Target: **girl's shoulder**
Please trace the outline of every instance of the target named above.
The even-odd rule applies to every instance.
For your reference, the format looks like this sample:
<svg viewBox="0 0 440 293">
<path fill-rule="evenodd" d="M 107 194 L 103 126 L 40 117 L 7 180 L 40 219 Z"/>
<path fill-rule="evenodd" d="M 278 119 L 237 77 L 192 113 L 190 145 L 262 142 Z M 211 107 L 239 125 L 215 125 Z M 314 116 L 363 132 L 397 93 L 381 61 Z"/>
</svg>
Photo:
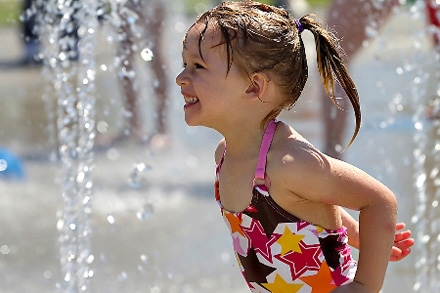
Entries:
<svg viewBox="0 0 440 293">
<path fill-rule="evenodd" d="M 276 134 L 272 143 L 271 149 L 268 155 L 268 170 L 274 173 L 275 177 L 281 180 L 292 180 L 292 178 L 303 178 L 307 174 L 315 174 L 319 170 L 321 172 L 325 171 L 334 159 L 324 154 L 291 127 L 283 123 L 279 123 Z"/>
<path fill-rule="evenodd" d="M 323 158 L 327 156 L 314 146 L 306 139 L 300 134 L 287 124 L 280 122 L 275 136 L 271 146 L 271 152 L 276 155 L 285 158 L 295 158 L 298 160 L 305 160 L 310 159 Z"/>
</svg>

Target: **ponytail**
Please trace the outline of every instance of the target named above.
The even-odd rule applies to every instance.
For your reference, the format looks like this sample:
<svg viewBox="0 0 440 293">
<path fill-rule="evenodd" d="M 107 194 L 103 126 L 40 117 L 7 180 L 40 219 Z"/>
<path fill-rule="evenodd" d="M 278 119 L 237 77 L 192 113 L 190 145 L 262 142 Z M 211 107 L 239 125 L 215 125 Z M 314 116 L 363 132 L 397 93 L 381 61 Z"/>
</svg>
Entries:
<svg viewBox="0 0 440 293">
<path fill-rule="evenodd" d="M 356 127 L 350 142 L 344 151 L 350 146 L 356 137 L 359 131 L 361 122 L 361 113 L 358 93 L 354 83 L 348 73 L 348 71 L 341 58 L 342 49 L 339 47 L 337 38 L 330 32 L 318 21 L 314 15 L 308 14 L 299 19 L 299 27 L 307 29 L 313 33 L 315 40 L 317 55 L 317 59 L 318 67 L 322 82 L 328 95 L 338 109 L 342 110 L 337 103 L 335 95 L 335 78 L 343 88 L 349 99 L 354 109 L 356 121 Z"/>
</svg>

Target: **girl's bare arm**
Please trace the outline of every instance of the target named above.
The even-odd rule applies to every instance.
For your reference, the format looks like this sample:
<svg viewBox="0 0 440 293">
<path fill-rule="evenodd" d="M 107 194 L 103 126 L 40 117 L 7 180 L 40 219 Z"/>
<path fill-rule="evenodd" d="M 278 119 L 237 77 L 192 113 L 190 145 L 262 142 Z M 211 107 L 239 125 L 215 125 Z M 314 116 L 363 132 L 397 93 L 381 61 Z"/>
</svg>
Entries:
<svg viewBox="0 0 440 293">
<path fill-rule="evenodd" d="M 290 151 L 292 160 L 282 163 L 280 175 L 285 174 L 284 186 L 296 194 L 307 200 L 345 207 L 354 210 L 360 211 L 359 218 L 359 252 L 358 268 L 355 279 L 356 286 L 364 287 L 367 291 L 378 292 L 381 288 L 394 241 L 396 224 L 397 204 L 394 194 L 386 187 L 375 179 L 359 169 L 344 162 L 326 156 L 312 148 L 297 148 L 293 147 Z"/>
</svg>

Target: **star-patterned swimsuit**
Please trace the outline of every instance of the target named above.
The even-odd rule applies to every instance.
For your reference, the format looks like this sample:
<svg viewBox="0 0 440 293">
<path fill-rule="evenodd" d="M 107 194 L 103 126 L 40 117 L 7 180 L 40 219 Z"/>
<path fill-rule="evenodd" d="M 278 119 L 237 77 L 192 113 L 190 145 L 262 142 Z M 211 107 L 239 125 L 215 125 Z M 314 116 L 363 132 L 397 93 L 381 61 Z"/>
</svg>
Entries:
<svg viewBox="0 0 440 293">
<path fill-rule="evenodd" d="M 221 209 L 222 215 L 232 235 L 234 248 L 240 268 L 251 292 L 265 293 L 270 292 L 328 292 L 337 287 L 352 281 L 356 271 L 356 263 L 352 258 L 350 249 L 348 245 L 347 229 L 343 227 L 338 230 L 328 230 L 304 221 L 294 216 L 283 209 L 271 198 L 266 185 L 254 184 L 252 201 L 244 211 L 236 213 L 228 211 L 221 205 L 219 190 L 219 175 L 225 152 L 226 146 L 216 171 L 215 197 Z M 261 146 L 255 177 L 264 181 L 265 175 L 266 157 L 276 129 L 277 122 L 271 121 L 266 129 Z"/>
</svg>

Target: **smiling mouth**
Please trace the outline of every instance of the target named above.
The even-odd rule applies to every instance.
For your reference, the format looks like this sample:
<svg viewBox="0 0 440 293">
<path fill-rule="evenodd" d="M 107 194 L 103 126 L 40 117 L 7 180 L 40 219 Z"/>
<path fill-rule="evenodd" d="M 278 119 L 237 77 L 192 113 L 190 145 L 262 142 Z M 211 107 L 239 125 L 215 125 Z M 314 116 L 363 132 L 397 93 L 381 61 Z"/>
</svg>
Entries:
<svg viewBox="0 0 440 293">
<path fill-rule="evenodd" d="M 185 105 L 189 105 L 197 103 L 200 100 L 197 97 L 184 95 Z"/>
</svg>

